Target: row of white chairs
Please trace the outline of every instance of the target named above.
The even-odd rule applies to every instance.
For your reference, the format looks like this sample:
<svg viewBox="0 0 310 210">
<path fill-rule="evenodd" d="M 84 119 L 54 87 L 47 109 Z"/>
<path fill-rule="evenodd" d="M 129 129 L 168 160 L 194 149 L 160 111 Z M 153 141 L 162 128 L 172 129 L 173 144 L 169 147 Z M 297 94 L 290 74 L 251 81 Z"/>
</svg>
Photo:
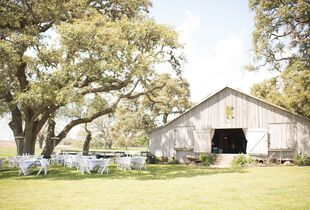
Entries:
<svg viewBox="0 0 310 210">
<path fill-rule="evenodd" d="M 32 159 L 25 159 L 21 161 L 19 166 L 20 172 L 18 173 L 21 173 L 26 176 L 31 172 L 34 167 L 39 166 L 40 168 L 37 174 L 38 175 L 42 172 L 44 172 L 45 175 L 47 175 L 48 167 L 49 164 L 48 159 L 42 158 L 36 158 Z"/>
<path fill-rule="evenodd" d="M 146 157 L 136 156 L 132 157 L 116 157 L 116 165 L 118 169 L 127 170 L 137 169 L 140 170 L 143 168 L 145 168 L 146 161 Z"/>
<path fill-rule="evenodd" d="M 88 156 L 84 156 L 81 154 L 74 155 L 68 154 L 53 154 L 52 156 L 51 154 L 50 163 L 53 164 L 61 164 L 67 167 L 68 167 L 72 168 L 77 166 L 77 164 L 82 157 L 85 158 L 95 158 L 93 157 Z"/>
<path fill-rule="evenodd" d="M 60 155 L 51 155 L 51 163 L 59 164 L 63 164 L 65 167 L 74 168 L 78 169 L 83 175 L 85 172 L 90 174 L 91 172 L 92 171 L 97 170 L 99 174 L 100 173 L 104 173 L 104 172 L 108 173 L 108 168 L 110 160 L 111 159 L 98 159 L 97 160 L 95 156 L 84 156 L 81 154 L 73 155 L 67 154 L 64 154 Z"/>
<path fill-rule="evenodd" d="M 108 173 L 108 168 L 110 161 L 110 159 L 81 159 L 79 163 L 79 169 L 82 174 L 86 173 L 84 172 L 91 174 L 91 171 L 97 170 L 97 172 L 101 174 L 105 172 L 106 173 Z"/>
<path fill-rule="evenodd" d="M 18 156 L 9 157 L 8 162 L 9 167 L 19 167 L 21 161 L 29 159 L 38 158 L 42 158 L 43 156 L 27 155 L 21 155 L 23 156 L 18 155 Z"/>
<path fill-rule="evenodd" d="M 21 156 L 17 156 L 9 158 L 9 167 L 17 167 L 20 169 L 20 173 L 24 174 L 26 177 L 36 165 L 40 167 L 39 171 L 37 175 L 39 175 L 42 171 L 45 174 L 47 174 L 49 163 L 58 164 L 62 164 L 67 167 L 74 168 L 78 169 L 83 175 L 85 172 L 90 174 L 92 171 L 96 170 L 100 173 L 108 173 L 108 167 L 111 159 L 96 159 L 95 157 L 85 156 L 80 154 L 76 155 L 69 155 L 66 154 L 62 155 L 52 155 L 49 161 L 41 156 L 27 155 Z M 118 169 L 127 170 L 137 169 L 140 170 L 145 167 L 146 161 L 146 157 L 136 156 L 132 157 L 116 157 L 115 161 Z M 0 161 L 0 169 L 2 163 Z"/>
<path fill-rule="evenodd" d="M 38 175 L 42 172 L 44 172 L 45 176 L 47 174 L 48 168 L 49 163 L 47 159 L 43 158 L 43 156 L 27 155 L 21 155 L 23 156 L 19 156 L 9 157 L 8 164 L 9 162 L 9 167 L 18 167 L 19 169 L 19 174 L 22 174 L 26 176 L 36 167 L 40 167 L 40 168 L 37 174 Z"/>
</svg>

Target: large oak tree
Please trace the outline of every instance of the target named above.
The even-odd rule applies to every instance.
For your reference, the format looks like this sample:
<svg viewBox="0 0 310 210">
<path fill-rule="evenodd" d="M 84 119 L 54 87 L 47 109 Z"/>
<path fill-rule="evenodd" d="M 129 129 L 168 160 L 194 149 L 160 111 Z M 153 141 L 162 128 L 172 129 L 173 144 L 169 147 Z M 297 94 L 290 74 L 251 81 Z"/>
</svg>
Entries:
<svg viewBox="0 0 310 210">
<path fill-rule="evenodd" d="M 44 155 L 49 155 L 53 149 L 52 137 L 58 137 L 56 145 L 61 141 L 74 126 L 90 122 L 99 117 L 113 112 L 122 99 L 133 99 L 145 94 L 151 93 L 163 87 L 151 82 L 157 75 L 153 65 L 164 62 L 169 62 L 177 73 L 180 73 L 180 68 L 183 58 L 179 50 L 180 46 L 177 40 L 177 33 L 172 29 L 164 25 L 158 24 L 146 15 L 151 4 L 150 0 L 47 0 L 0 0 L 0 74 L 1 78 L 0 87 L 1 113 L 10 113 L 11 119 L 9 125 L 13 132 L 14 136 L 21 136 L 25 139 L 19 143 L 19 153 L 34 153 L 37 136 L 44 124 L 48 123 L 48 136 L 44 150 Z M 64 110 L 77 108 L 81 112 L 73 118 L 59 132 L 55 134 L 55 116 Z"/>
<path fill-rule="evenodd" d="M 253 33 L 253 39 L 255 54 L 254 65 L 249 69 L 254 70 L 258 70 L 262 68 L 278 72 L 278 76 L 253 86 L 251 91 L 254 95 L 286 108 L 294 112 L 305 116 L 310 117 L 310 0 L 277 0 L 273 1 L 267 0 L 249 0 L 249 7 L 255 12 L 255 29 Z"/>
</svg>

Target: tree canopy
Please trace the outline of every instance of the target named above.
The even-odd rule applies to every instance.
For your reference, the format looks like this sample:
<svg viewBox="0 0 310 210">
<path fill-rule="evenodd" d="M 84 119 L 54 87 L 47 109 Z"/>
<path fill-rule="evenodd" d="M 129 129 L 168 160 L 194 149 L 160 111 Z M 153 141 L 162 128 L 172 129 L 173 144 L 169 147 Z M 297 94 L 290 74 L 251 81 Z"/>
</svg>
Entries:
<svg viewBox="0 0 310 210">
<path fill-rule="evenodd" d="M 158 76 L 154 66 L 159 63 L 168 62 L 179 75 L 183 57 L 179 50 L 181 46 L 178 42 L 176 33 L 172 28 L 157 23 L 146 15 L 152 3 L 148 0 L 79 0 L 69 1 L 59 0 L 45 1 L 15 0 L 8 1 L 0 0 L 0 7 L 1 17 L 0 22 L 0 75 L 2 79 L 0 83 L 0 89 L 1 111 L 11 113 L 11 120 L 9 124 L 15 136 L 24 136 L 24 141 L 19 144 L 20 152 L 34 153 L 34 147 L 37 136 L 45 123 L 50 122 L 50 136 L 58 136 L 57 145 L 74 126 L 92 121 L 101 116 L 114 112 L 121 99 L 134 99 L 145 94 L 149 94 L 163 87 L 151 81 Z M 79 110 L 64 127 L 56 135 L 54 117 L 63 110 L 75 110 Z M 51 142 L 47 141 L 47 147 L 51 148 Z"/>
<path fill-rule="evenodd" d="M 149 110 L 156 125 L 161 125 L 167 123 L 169 116 L 182 113 L 191 107 L 190 96 L 189 84 L 185 78 L 179 77 L 174 78 L 169 74 L 160 74 L 152 81 L 154 84 L 164 84 L 163 88 L 162 88 L 157 91 L 150 94 L 145 95 L 142 102 L 144 107 Z M 158 118 L 161 117 L 161 120 L 155 120 L 154 118 Z"/>
<path fill-rule="evenodd" d="M 134 100 L 125 100 L 116 110 L 115 115 L 115 120 L 111 127 L 111 133 L 114 143 L 121 147 L 134 146 L 139 146 L 143 145 L 147 142 L 148 134 L 151 130 L 166 123 L 169 116 L 174 116 L 183 112 L 192 106 L 189 100 L 190 94 L 188 81 L 181 77 L 173 77 L 169 74 L 163 73 L 154 78 L 152 83 L 157 84 L 162 84 L 163 88 Z"/>
<path fill-rule="evenodd" d="M 253 85 L 251 93 L 266 100 L 286 108 L 294 112 L 305 116 L 310 117 L 310 24 L 310 2 L 306 0 L 279 0 L 275 1 L 261 0 L 249 0 L 249 6 L 255 13 L 255 29 L 253 33 L 253 40 L 255 56 L 254 59 L 254 65 L 250 65 L 250 70 L 259 70 L 264 68 L 273 71 L 279 72 L 278 76 L 262 83 Z"/>
</svg>

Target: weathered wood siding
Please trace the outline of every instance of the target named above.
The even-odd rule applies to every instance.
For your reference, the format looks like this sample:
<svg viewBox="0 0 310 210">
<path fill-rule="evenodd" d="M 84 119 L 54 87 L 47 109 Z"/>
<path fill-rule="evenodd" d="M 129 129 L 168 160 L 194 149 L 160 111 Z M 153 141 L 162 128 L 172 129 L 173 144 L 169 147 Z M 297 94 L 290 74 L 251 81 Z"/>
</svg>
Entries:
<svg viewBox="0 0 310 210">
<path fill-rule="evenodd" d="M 296 125 L 295 121 L 290 123 L 270 123 L 269 125 L 270 143 L 269 148 L 272 149 L 293 149 L 296 147 L 297 143 L 297 138 Z"/>
<path fill-rule="evenodd" d="M 252 97 L 230 88 L 225 88 L 171 122 L 160 128 L 151 132 L 149 136 L 150 140 L 149 148 L 151 152 L 157 156 L 170 156 L 176 157 L 176 149 L 181 148 L 188 148 L 188 151 L 198 147 L 194 145 L 194 135 L 195 131 L 207 130 L 221 128 L 248 128 L 252 129 L 259 128 L 263 128 L 267 130 L 269 135 L 269 148 L 291 149 L 292 147 L 299 152 L 305 153 L 310 156 L 310 120 L 300 116 L 292 114 L 282 109 L 264 102 Z M 227 119 L 225 113 L 226 106 L 233 106 L 233 119 Z"/>
</svg>

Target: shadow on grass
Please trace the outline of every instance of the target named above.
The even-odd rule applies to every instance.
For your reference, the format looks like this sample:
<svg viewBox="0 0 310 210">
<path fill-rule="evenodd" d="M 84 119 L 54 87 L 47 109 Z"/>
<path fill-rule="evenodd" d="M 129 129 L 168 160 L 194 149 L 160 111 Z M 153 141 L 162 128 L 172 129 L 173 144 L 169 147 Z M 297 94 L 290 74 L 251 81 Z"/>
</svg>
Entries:
<svg viewBox="0 0 310 210">
<path fill-rule="evenodd" d="M 159 180 L 179 178 L 188 178 L 198 176 L 204 176 L 225 173 L 246 173 L 246 171 L 240 168 L 225 168 L 221 169 L 217 168 L 212 168 L 200 166 L 173 165 L 172 165 L 147 165 L 147 168 L 142 170 L 135 170 L 127 171 L 116 169 L 116 165 L 109 165 L 109 174 L 99 174 L 95 172 L 91 174 L 81 174 L 75 169 L 66 168 L 62 166 L 58 166 L 54 165 L 50 166 L 49 170 L 47 175 L 40 174 L 39 177 L 35 175 L 39 171 L 35 169 L 29 176 L 18 175 L 18 169 L 6 168 L 0 172 L 0 179 L 31 180 L 38 180 L 42 179 L 47 180 L 69 180 L 98 179 L 125 179 L 148 180 Z"/>
</svg>

